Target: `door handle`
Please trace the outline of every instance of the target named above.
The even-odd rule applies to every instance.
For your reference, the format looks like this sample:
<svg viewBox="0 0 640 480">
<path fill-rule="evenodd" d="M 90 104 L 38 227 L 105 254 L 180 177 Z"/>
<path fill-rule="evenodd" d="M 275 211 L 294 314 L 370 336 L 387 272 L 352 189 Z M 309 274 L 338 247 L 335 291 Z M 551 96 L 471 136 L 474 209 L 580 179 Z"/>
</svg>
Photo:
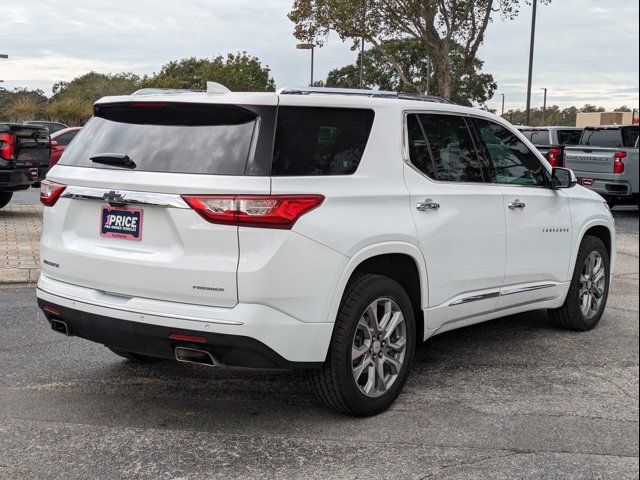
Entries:
<svg viewBox="0 0 640 480">
<path fill-rule="evenodd" d="M 508 208 L 513 210 L 516 209 L 521 209 L 525 208 L 526 204 L 522 202 L 518 199 L 517 199 L 508 204 Z"/>
<path fill-rule="evenodd" d="M 430 199 L 428 199 L 423 202 L 418 203 L 416 206 L 417 210 L 420 211 L 437 210 L 440 208 L 440 204 Z"/>
</svg>

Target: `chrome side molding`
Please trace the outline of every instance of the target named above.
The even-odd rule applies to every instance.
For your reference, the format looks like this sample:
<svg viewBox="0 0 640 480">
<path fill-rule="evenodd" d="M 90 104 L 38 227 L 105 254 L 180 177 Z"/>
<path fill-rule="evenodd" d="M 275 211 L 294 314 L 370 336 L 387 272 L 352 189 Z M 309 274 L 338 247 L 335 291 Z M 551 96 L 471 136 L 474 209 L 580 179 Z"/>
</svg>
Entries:
<svg viewBox="0 0 640 480">
<path fill-rule="evenodd" d="M 547 283 L 543 284 L 532 285 L 520 286 L 515 286 L 504 289 L 501 291 L 501 295 L 504 296 L 528 292 L 543 289 L 550 288 L 554 287 L 558 285 L 557 283 Z"/>
<path fill-rule="evenodd" d="M 495 291 L 497 292 L 493 292 L 482 294 L 472 295 L 455 301 L 449 304 L 449 306 L 453 306 L 480 301 L 492 298 L 496 298 L 500 296 L 500 291 Z"/>
<path fill-rule="evenodd" d="M 505 296 L 529 292 L 558 286 L 558 283 L 539 283 L 541 284 L 516 285 L 507 287 L 500 290 L 480 294 L 476 293 L 473 293 L 467 296 L 449 303 L 449 306 L 456 306 L 483 300 Z"/>
</svg>

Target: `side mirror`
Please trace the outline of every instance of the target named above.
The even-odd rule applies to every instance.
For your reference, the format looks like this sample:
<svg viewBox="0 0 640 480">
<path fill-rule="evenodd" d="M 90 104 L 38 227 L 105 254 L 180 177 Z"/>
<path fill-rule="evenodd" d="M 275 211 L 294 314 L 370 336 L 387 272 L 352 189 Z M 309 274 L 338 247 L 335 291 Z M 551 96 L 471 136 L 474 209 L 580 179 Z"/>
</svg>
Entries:
<svg viewBox="0 0 640 480">
<path fill-rule="evenodd" d="M 570 169 L 558 167 L 554 167 L 552 171 L 552 189 L 561 189 L 574 187 L 578 183 L 574 172 Z"/>
</svg>

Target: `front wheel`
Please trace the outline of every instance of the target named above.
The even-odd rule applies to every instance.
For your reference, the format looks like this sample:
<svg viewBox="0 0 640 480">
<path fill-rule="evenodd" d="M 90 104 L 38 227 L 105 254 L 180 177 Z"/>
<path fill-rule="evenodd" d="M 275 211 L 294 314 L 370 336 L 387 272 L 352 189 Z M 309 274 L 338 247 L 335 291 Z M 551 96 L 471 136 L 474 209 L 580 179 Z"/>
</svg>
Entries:
<svg viewBox="0 0 640 480">
<path fill-rule="evenodd" d="M 4 207 L 9 203 L 12 198 L 13 194 L 13 192 L 0 192 L 0 209 Z"/>
<path fill-rule="evenodd" d="M 331 344 L 327 358 L 322 368 L 311 372 L 314 388 L 320 399 L 331 408 L 353 416 L 370 416 L 384 411 L 395 401 L 405 384 L 414 355 L 416 338 L 416 331 L 412 303 L 402 286 L 390 278 L 377 275 L 366 274 L 357 276 L 348 283 L 336 321 Z"/>
<path fill-rule="evenodd" d="M 586 331 L 596 327 L 602 316 L 608 299 L 610 276 L 610 256 L 605 245 L 601 239 L 593 236 L 587 236 L 583 241 L 579 250 L 573 276 L 565 302 L 561 308 L 549 311 L 551 316 L 559 326 L 567 329 L 579 331 Z"/>
</svg>

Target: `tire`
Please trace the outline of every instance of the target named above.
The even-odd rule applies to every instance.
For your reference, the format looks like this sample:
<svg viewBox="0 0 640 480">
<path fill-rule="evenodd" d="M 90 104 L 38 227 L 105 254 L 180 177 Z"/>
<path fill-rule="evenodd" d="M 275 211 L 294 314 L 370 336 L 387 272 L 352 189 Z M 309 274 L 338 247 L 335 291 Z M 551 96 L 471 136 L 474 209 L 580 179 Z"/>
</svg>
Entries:
<svg viewBox="0 0 640 480">
<path fill-rule="evenodd" d="M 13 192 L 0 192 L 0 209 L 1 209 L 7 205 L 11 201 L 13 194 Z"/>
<path fill-rule="evenodd" d="M 151 363 L 156 362 L 162 360 L 155 357 L 149 356 L 128 351 L 117 347 L 107 346 L 107 348 L 117 355 L 130 361 L 138 363 Z"/>
<path fill-rule="evenodd" d="M 330 408 L 352 416 L 364 417 L 381 413 L 391 406 L 400 393 L 405 383 L 414 357 L 416 340 L 416 330 L 413 307 L 410 298 L 400 284 L 390 278 L 378 275 L 362 274 L 354 277 L 347 285 L 336 320 L 327 358 L 322 368 L 311 372 L 313 387 L 319 398 Z M 374 304 L 380 323 L 380 330 L 369 329 L 369 325 L 377 324 L 370 313 Z M 388 318 L 397 320 L 396 327 L 391 327 Z M 382 381 L 371 371 L 382 372 Z M 352 347 L 365 354 L 352 353 Z M 356 380 L 357 368 L 363 373 Z M 352 355 L 359 355 L 357 360 L 352 360 Z M 375 337 L 372 332 L 383 332 Z M 381 370 L 376 370 L 377 366 L 382 365 Z M 386 332 L 385 325 L 390 331 Z M 384 314 L 391 311 L 391 315 Z"/>
<path fill-rule="evenodd" d="M 608 297 L 610 278 L 610 254 L 601 239 L 593 236 L 587 236 L 583 240 L 578 253 L 576 264 L 567 297 L 562 307 L 550 311 L 551 318 L 562 328 L 578 331 L 587 331 L 593 329 L 599 322 L 605 309 Z M 599 256 L 602 260 L 604 278 L 599 289 L 596 282 L 584 282 L 583 275 L 586 271 L 585 263 L 591 255 Z M 585 314 L 580 299 L 585 299 L 584 293 L 586 289 L 594 294 L 596 298 L 602 290 L 600 302 L 595 309 L 593 302 L 589 299 L 589 315 Z"/>
</svg>

